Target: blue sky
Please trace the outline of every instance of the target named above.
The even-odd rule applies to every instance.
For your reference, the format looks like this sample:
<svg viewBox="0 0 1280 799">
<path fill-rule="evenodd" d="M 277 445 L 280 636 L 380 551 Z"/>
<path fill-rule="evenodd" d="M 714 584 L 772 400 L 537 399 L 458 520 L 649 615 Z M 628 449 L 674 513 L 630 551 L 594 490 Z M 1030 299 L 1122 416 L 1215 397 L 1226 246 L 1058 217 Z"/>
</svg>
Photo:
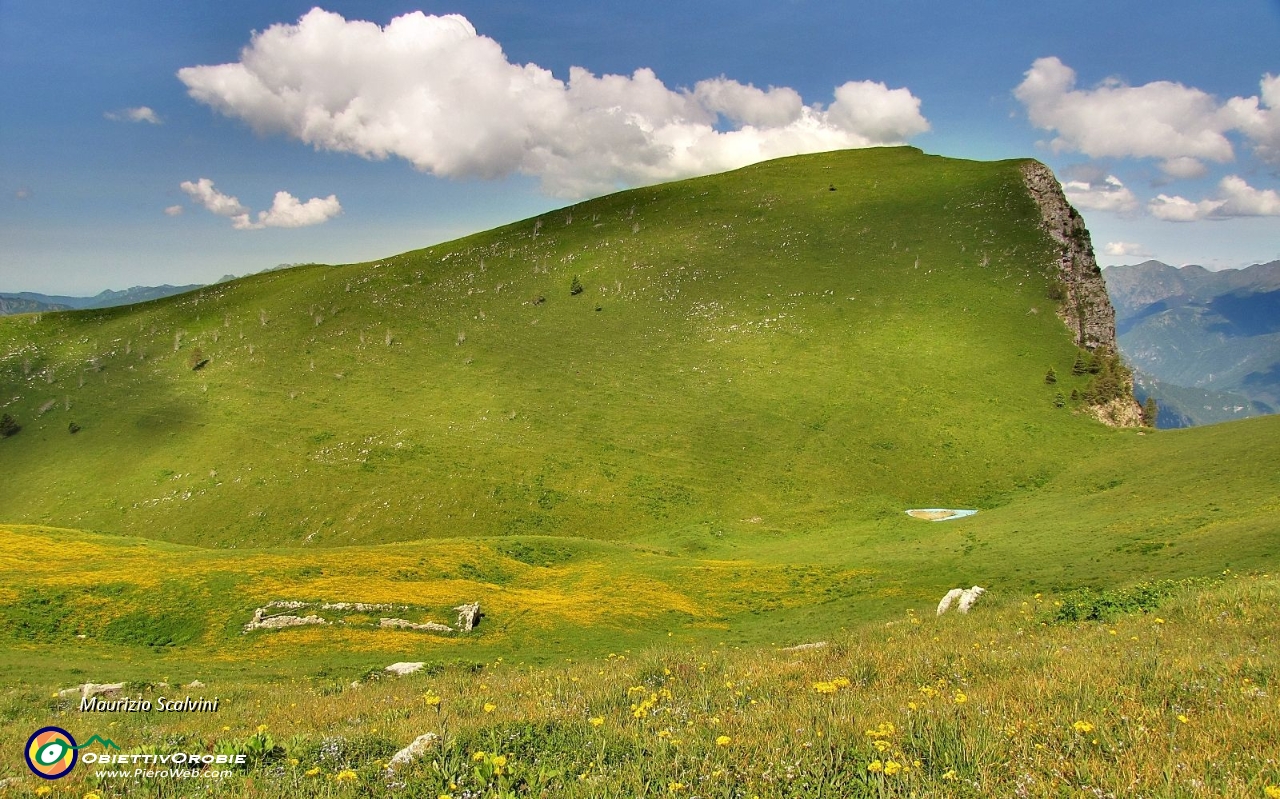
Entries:
<svg viewBox="0 0 1280 799">
<path fill-rule="evenodd" d="M 1148 258 L 1222 268 L 1280 259 L 1280 2 L 1192 3 L 1081 2 L 1056 4 L 907 2 L 629 3 L 563 1 L 553 4 L 332 2 L 313 12 L 311 3 L 244 1 L 209 3 L 136 2 L 39 4 L 0 0 L 0 290 L 82 294 L 139 284 L 207 282 L 284 263 L 364 261 L 501 224 L 617 187 L 712 171 L 796 150 L 906 142 L 940 155 L 981 159 L 1036 156 L 1054 168 L 1087 218 L 1103 263 L 1134 263 Z"/>
</svg>

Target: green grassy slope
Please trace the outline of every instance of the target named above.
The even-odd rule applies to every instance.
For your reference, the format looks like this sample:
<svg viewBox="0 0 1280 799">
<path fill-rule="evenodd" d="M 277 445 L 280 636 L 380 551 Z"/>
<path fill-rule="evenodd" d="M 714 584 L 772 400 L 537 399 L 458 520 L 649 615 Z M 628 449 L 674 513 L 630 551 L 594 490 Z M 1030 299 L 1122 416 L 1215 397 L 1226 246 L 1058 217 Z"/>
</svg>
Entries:
<svg viewBox="0 0 1280 799">
<path fill-rule="evenodd" d="M 1054 365 L 1068 394 L 1073 348 L 1045 293 L 1054 250 L 1038 229 L 1038 213 L 1021 185 L 1017 162 L 967 163 L 897 147 L 783 159 L 720 175 L 613 195 L 447 244 L 362 265 L 305 267 L 253 277 L 144 305 L 0 320 L 0 402 L 25 428 L 0 444 L 6 478 L 0 520 L 90 529 L 213 547 L 348 545 L 442 537 L 536 534 L 619 540 L 777 533 L 870 520 L 913 506 L 995 507 L 1048 482 L 1081 457 L 1105 451 L 1120 435 L 1054 404 L 1043 373 Z M 197 372 L 190 365 L 197 350 L 211 361 Z M 569 295 L 576 274 L 586 291 Z"/>
</svg>

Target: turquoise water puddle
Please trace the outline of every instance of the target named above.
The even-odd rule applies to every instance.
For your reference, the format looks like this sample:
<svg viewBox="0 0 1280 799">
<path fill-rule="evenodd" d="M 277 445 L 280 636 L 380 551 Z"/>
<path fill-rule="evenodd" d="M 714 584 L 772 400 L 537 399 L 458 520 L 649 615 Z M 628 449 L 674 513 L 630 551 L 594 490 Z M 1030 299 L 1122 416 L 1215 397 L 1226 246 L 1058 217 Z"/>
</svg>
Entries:
<svg viewBox="0 0 1280 799">
<path fill-rule="evenodd" d="M 935 508 L 931 509 L 910 509 L 905 511 L 910 517 L 932 521 L 946 521 L 973 515 L 979 512 L 975 509 L 946 509 Z"/>
</svg>

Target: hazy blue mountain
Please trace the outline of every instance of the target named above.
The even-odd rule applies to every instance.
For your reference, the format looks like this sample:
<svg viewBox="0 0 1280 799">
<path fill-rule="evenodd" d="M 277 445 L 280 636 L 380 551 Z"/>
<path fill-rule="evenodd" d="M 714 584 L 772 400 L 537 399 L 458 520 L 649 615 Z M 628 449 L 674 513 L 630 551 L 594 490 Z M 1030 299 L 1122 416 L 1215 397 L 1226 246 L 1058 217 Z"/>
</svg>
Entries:
<svg viewBox="0 0 1280 799">
<path fill-rule="evenodd" d="M 159 286 L 137 286 L 118 291 L 106 290 L 91 297 L 80 297 L 42 294 L 33 292 L 22 292 L 0 293 L 0 315 L 37 312 L 102 308 L 138 303 L 162 298 L 201 288 L 201 284 L 174 286 L 166 284 Z"/>
<path fill-rule="evenodd" d="M 1280 261 L 1234 270 L 1211 271 L 1199 266 L 1173 267 L 1154 260 L 1135 265 L 1106 268 L 1103 273 L 1117 316 L 1118 344 L 1126 359 L 1140 375 L 1140 393 L 1155 396 L 1162 409 L 1159 426 L 1186 426 L 1275 412 L 1280 406 Z"/>
</svg>

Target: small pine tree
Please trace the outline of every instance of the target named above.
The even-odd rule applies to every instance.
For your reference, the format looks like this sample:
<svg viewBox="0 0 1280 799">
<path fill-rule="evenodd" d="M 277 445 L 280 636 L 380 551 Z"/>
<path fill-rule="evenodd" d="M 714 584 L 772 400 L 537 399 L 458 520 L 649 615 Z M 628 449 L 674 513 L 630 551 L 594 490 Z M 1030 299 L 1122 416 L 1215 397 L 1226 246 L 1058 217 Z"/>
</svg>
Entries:
<svg viewBox="0 0 1280 799">
<path fill-rule="evenodd" d="M 1078 402 L 1081 398 L 1080 393 L 1078 389 L 1072 389 L 1071 393 L 1070 398 L 1072 402 Z"/>
<path fill-rule="evenodd" d="M 570 292 L 571 296 L 575 296 L 584 292 L 584 288 L 578 276 L 576 274 L 571 281 Z"/>
<path fill-rule="evenodd" d="M 15 421 L 11 415 L 6 413 L 0 419 L 0 436 L 7 438 L 13 436 L 21 430 L 21 426 Z"/>
<path fill-rule="evenodd" d="M 1085 360 L 1083 351 L 1078 351 L 1070 373 L 1074 376 L 1080 376 L 1086 373 L 1087 369 L 1087 365 Z"/>
<path fill-rule="evenodd" d="M 1098 374 L 1103 370 L 1106 360 L 1104 356 L 1097 352 L 1093 352 L 1089 358 L 1086 367 L 1086 371 L 1091 374 Z"/>
<path fill-rule="evenodd" d="M 1149 427 L 1155 427 L 1158 419 L 1158 405 L 1154 397 L 1148 396 L 1144 404 L 1143 411 L 1143 419 L 1145 424 Z"/>
<path fill-rule="evenodd" d="M 1054 406 L 1058 408 L 1063 408 L 1066 404 L 1066 398 L 1061 390 L 1057 390 L 1054 401 Z"/>
<path fill-rule="evenodd" d="M 1053 367 L 1050 367 L 1046 373 L 1044 378 L 1044 382 L 1049 385 L 1057 384 L 1057 379 L 1056 372 Z"/>
</svg>

